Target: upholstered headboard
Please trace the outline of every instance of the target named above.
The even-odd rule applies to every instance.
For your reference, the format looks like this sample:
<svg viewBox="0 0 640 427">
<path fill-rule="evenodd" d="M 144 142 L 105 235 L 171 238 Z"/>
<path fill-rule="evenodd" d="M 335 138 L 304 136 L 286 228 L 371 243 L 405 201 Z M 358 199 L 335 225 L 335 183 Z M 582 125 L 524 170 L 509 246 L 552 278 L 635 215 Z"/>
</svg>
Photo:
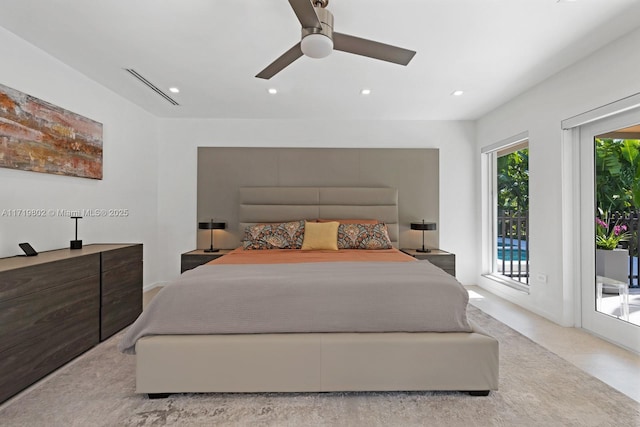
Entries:
<svg viewBox="0 0 640 427">
<path fill-rule="evenodd" d="M 239 191 L 239 223 L 240 231 L 244 230 L 247 225 L 266 222 L 281 222 L 304 219 L 311 220 L 320 218 L 325 219 L 376 219 L 387 224 L 390 240 L 394 246 L 398 247 L 399 234 L 398 215 L 398 191 L 394 188 L 348 187 L 241 187 Z"/>
</svg>

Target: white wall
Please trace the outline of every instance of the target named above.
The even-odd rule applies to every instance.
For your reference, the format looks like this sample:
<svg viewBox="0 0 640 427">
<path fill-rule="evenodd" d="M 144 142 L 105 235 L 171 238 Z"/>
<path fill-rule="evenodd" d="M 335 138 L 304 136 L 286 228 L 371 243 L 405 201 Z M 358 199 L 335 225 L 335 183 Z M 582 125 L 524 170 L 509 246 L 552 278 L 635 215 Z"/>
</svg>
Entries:
<svg viewBox="0 0 640 427">
<path fill-rule="evenodd" d="M 145 284 L 158 281 L 155 257 L 152 252 L 156 246 L 157 188 L 157 119 L 148 113 L 4 29 L 0 27 L 0 83 L 97 121 L 103 124 L 103 181 L 0 168 L 0 213 L 5 209 L 56 209 L 76 210 L 102 208 L 121 208 L 130 210 L 126 218 L 84 218 L 79 221 L 79 237 L 84 243 L 141 242 L 145 244 Z M 21 253 L 17 243 L 29 241 L 38 252 L 67 247 L 74 236 L 74 222 L 67 217 L 54 215 L 43 218 L 5 216 L 0 216 L 0 257 L 11 256 Z"/>
<path fill-rule="evenodd" d="M 498 284 L 484 277 L 478 279 L 479 285 L 507 299 L 561 324 L 568 326 L 573 325 L 574 317 L 573 308 L 574 284 L 562 282 L 563 269 L 571 267 L 562 265 L 562 227 L 561 220 L 562 184 L 561 153 L 562 134 L 560 125 L 562 120 L 640 92 L 640 56 L 635 53 L 640 45 L 640 29 L 621 38 L 587 58 L 571 66 L 483 117 L 477 121 L 477 146 L 474 163 L 480 164 L 480 148 L 497 142 L 525 131 L 529 131 L 530 163 L 530 239 L 531 279 L 530 294 L 526 294 Z M 548 276 L 547 284 L 536 281 L 537 274 L 544 274 Z M 480 179 L 476 179 L 476 191 L 480 192 Z M 480 218 L 479 204 L 476 210 Z M 482 227 L 478 220 L 477 228 Z"/>
<path fill-rule="evenodd" d="M 156 118 L 9 32 L 0 27 L 0 83 L 95 120 L 104 124 L 104 180 L 92 180 L 0 168 L 0 212 L 4 209 L 50 209 L 125 208 L 131 213 L 125 218 L 85 218 L 79 221 L 79 236 L 85 244 L 103 242 L 143 242 L 145 246 L 145 287 L 174 278 L 179 274 L 179 254 L 196 247 L 196 216 L 197 146 L 433 148 L 440 148 L 440 247 L 456 253 L 459 280 L 472 284 L 476 270 L 476 234 L 469 216 L 476 204 L 476 192 L 472 184 L 475 176 L 476 164 L 473 153 L 475 130 L 472 122 L 266 120 L 176 120 Z M 63 216 L 36 218 L 0 216 L 0 257 L 19 254 L 17 243 L 28 240 L 39 251 L 66 247 L 73 236 L 73 220 Z"/>
<path fill-rule="evenodd" d="M 440 148 L 440 248 L 456 253 L 458 279 L 466 284 L 474 283 L 477 270 L 476 225 L 472 217 L 477 201 L 476 188 L 473 184 L 477 171 L 477 163 L 474 151 L 474 124 L 469 122 L 425 121 L 343 121 L 295 120 L 225 120 L 175 119 L 160 121 L 159 171 L 158 217 L 161 275 L 166 281 L 179 275 L 180 253 L 196 248 L 197 146 L 222 147 L 332 147 L 355 148 Z"/>
</svg>

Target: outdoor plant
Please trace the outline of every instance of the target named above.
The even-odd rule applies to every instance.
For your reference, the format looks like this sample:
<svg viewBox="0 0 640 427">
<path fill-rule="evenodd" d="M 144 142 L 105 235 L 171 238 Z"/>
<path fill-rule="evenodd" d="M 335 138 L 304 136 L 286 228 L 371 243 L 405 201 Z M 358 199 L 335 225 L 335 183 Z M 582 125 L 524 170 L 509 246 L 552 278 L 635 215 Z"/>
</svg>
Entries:
<svg viewBox="0 0 640 427">
<path fill-rule="evenodd" d="M 617 248 L 620 242 L 628 240 L 631 236 L 626 225 L 614 224 L 611 228 L 605 216 L 605 220 L 596 217 L 596 247 L 600 249 L 611 250 Z"/>
</svg>

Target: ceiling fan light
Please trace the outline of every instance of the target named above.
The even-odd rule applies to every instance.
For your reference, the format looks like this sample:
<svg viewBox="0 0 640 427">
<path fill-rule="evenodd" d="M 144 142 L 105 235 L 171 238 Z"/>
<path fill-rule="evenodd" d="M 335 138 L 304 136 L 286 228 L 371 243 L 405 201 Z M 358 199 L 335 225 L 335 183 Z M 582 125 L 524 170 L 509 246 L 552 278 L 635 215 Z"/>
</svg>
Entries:
<svg viewBox="0 0 640 427">
<path fill-rule="evenodd" d="M 333 41 L 328 37 L 322 34 L 310 34 L 302 39 L 301 44 L 301 49 L 304 55 L 313 58 L 323 58 L 329 55 L 333 49 Z"/>
</svg>

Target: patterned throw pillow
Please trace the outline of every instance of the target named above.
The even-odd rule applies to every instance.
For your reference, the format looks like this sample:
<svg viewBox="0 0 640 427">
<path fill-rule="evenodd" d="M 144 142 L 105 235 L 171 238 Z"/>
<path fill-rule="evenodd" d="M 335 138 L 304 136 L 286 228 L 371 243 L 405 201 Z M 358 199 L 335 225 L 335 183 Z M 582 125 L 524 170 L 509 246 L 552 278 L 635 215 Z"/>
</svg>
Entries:
<svg viewBox="0 0 640 427">
<path fill-rule="evenodd" d="M 338 249 L 390 249 L 392 248 L 386 224 L 382 223 L 376 224 L 340 224 L 338 228 Z"/>
<path fill-rule="evenodd" d="M 304 236 L 304 220 L 290 222 L 269 224 L 258 224 L 246 227 L 243 242 L 243 248 L 248 250 L 261 249 L 301 249 Z"/>
</svg>

